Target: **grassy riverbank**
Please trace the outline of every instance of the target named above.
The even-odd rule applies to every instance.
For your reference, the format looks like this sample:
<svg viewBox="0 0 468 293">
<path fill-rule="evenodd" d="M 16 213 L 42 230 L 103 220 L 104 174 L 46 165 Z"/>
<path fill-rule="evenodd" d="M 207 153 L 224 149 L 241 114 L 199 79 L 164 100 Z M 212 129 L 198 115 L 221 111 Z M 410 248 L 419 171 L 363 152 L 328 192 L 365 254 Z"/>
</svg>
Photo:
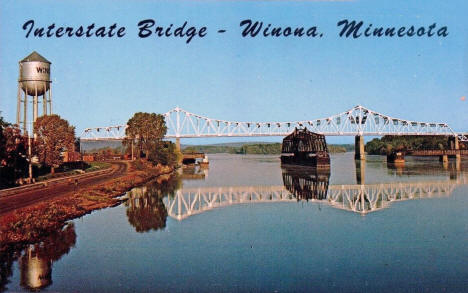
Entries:
<svg viewBox="0 0 468 293">
<path fill-rule="evenodd" d="M 69 171 L 61 172 L 57 172 L 53 174 L 50 173 L 46 175 L 36 177 L 36 182 L 39 182 L 47 180 L 59 178 L 69 176 L 81 174 L 84 172 L 87 173 L 101 170 L 106 169 L 111 167 L 111 164 L 107 162 L 102 162 L 96 161 L 98 162 L 91 162 L 86 164 L 88 167 L 83 170 L 79 169 L 73 169 Z"/>
<path fill-rule="evenodd" d="M 161 175 L 173 172 L 173 168 L 159 165 L 154 166 L 150 163 L 142 162 L 130 162 L 126 174 L 114 179 L 110 179 L 104 183 L 83 187 L 78 189 L 74 192 L 67 193 L 55 199 L 46 201 L 30 207 L 16 210 L 0 216 L 0 246 L 24 244 L 37 242 L 42 238 L 64 226 L 66 221 L 83 216 L 95 210 L 109 207 L 117 205 L 122 201 L 117 197 L 134 187 L 141 185 L 148 181 Z"/>
</svg>

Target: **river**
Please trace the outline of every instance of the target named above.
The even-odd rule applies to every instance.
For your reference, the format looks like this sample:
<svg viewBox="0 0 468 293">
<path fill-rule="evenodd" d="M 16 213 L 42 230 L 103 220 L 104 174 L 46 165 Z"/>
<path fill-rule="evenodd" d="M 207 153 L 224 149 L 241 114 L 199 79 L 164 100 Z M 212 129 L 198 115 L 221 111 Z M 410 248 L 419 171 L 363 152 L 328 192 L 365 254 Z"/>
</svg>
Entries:
<svg viewBox="0 0 468 293">
<path fill-rule="evenodd" d="M 139 291 L 162 292 L 385 292 L 428 291 L 460 292 L 468 289 L 468 161 L 443 163 L 434 158 L 408 158 L 404 166 L 388 166 L 382 156 L 368 156 L 366 161 L 356 165 L 352 153 L 331 155 L 331 173 L 303 167 L 281 166 L 278 156 L 211 154 L 209 169 L 187 168 L 175 176 L 162 178 L 128 192 L 123 205 L 98 211 L 70 222 L 66 227 L 41 242 L 18 251 L 10 251 L 0 258 L 1 291 L 40 290 L 66 292 L 118 292 Z"/>
</svg>

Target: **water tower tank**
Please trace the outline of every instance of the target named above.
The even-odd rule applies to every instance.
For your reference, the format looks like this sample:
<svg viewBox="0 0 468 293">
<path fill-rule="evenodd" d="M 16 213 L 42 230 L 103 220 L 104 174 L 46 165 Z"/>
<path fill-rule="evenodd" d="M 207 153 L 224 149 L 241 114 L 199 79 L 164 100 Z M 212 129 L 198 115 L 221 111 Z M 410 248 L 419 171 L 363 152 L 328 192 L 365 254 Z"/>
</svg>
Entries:
<svg viewBox="0 0 468 293">
<path fill-rule="evenodd" d="M 51 62 L 46 59 L 35 51 L 29 55 L 19 62 L 20 66 L 20 72 L 19 81 L 23 90 L 27 92 L 27 94 L 33 96 L 37 95 L 38 96 L 42 95 L 49 90 L 51 80 L 50 79 L 50 66 Z"/>
</svg>

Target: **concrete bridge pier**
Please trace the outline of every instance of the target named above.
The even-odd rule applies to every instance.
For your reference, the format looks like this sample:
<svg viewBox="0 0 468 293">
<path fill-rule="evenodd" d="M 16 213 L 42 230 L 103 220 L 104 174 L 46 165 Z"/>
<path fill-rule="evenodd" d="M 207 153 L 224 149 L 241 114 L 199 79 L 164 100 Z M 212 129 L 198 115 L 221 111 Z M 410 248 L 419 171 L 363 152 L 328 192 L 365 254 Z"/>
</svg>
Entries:
<svg viewBox="0 0 468 293">
<path fill-rule="evenodd" d="M 365 157 L 364 143 L 364 139 L 362 135 L 357 135 L 359 136 L 355 136 L 355 160 L 363 160 L 367 159 Z"/>
<path fill-rule="evenodd" d="M 176 150 L 181 154 L 182 152 L 181 148 L 180 139 L 178 136 L 176 139 Z M 180 155 L 178 159 L 178 165 L 181 165 L 183 161 L 183 156 L 184 155 Z"/>
<path fill-rule="evenodd" d="M 180 138 L 176 138 L 176 148 L 178 151 L 182 151 L 181 150 Z"/>
<path fill-rule="evenodd" d="M 456 171 L 461 171 L 461 159 L 459 158 L 457 158 L 455 164 Z"/>
<path fill-rule="evenodd" d="M 458 136 L 450 136 L 448 141 L 449 147 L 449 149 L 454 150 L 459 150 L 459 141 Z M 456 155 L 452 157 L 454 157 L 458 160 L 460 160 L 460 154 L 456 154 Z"/>
<path fill-rule="evenodd" d="M 357 184 L 361 185 L 365 184 L 365 174 L 366 164 L 365 160 L 356 160 L 355 163 L 356 176 L 356 180 Z"/>
<path fill-rule="evenodd" d="M 442 155 L 440 156 L 439 157 L 439 161 L 444 163 L 444 164 L 448 163 L 448 155 Z"/>
</svg>

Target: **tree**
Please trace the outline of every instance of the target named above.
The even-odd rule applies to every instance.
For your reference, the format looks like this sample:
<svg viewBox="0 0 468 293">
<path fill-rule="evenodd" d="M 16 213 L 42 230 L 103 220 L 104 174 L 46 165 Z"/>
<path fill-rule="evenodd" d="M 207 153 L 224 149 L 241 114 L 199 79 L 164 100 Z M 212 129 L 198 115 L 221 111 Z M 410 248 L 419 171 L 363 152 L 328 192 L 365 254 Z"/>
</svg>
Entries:
<svg viewBox="0 0 468 293">
<path fill-rule="evenodd" d="M 148 160 L 155 164 L 159 163 L 163 165 L 174 166 L 178 163 L 181 155 L 177 149 L 174 143 L 167 141 L 162 141 L 152 145 L 150 155 L 148 156 Z"/>
<path fill-rule="evenodd" d="M 27 143 L 20 130 L 16 125 L 12 125 L 4 121 L 2 117 L 0 117 L 0 189 L 14 185 L 17 178 L 25 176 L 27 172 L 27 168 L 28 164 L 26 158 Z"/>
<path fill-rule="evenodd" d="M 21 158 L 26 158 L 27 154 L 27 146 L 28 148 L 26 137 L 22 136 L 21 131 L 16 125 L 6 127 L 3 131 L 3 133 L 5 140 L 5 154 L 4 161 L 7 165 L 17 169 L 17 161 Z"/>
<path fill-rule="evenodd" d="M 54 168 L 62 163 L 63 159 L 61 153 L 65 151 L 73 151 L 75 139 L 75 132 L 74 127 L 69 125 L 68 121 L 64 120 L 58 115 L 46 115 L 38 118 L 34 124 L 34 131 L 37 136 L 35 140 L 35 153 L 39 156 L 39 161 L 51 167 L 51 173 L 54 173 Z"/>
<path fill-rule="evenodd" d="M 2 116 L 0 116 L 0 162 L 2 162 L 6 157 L 6 145 L 7 141 L 4 133 L 4 129 L 9 126 L 11 125 L 5 121 L 4 121 Z"/>
<path fill-rule="evenodd" d="M 127 138 L 123 143 L 128 146 L 133 142 L 136 142 L 138 151 L 139 149 L 139 155 L 140 157 L 142 152 L 145 152 L 146 157 L 148 158 L 151 150 L 155 146 L 160 142 L 165 135 L 167 131 L 167 127 L 165 123 L 163 115 L 159 114 L 138 112 L 127 122 L 126 134 Z"/>
</svg>

